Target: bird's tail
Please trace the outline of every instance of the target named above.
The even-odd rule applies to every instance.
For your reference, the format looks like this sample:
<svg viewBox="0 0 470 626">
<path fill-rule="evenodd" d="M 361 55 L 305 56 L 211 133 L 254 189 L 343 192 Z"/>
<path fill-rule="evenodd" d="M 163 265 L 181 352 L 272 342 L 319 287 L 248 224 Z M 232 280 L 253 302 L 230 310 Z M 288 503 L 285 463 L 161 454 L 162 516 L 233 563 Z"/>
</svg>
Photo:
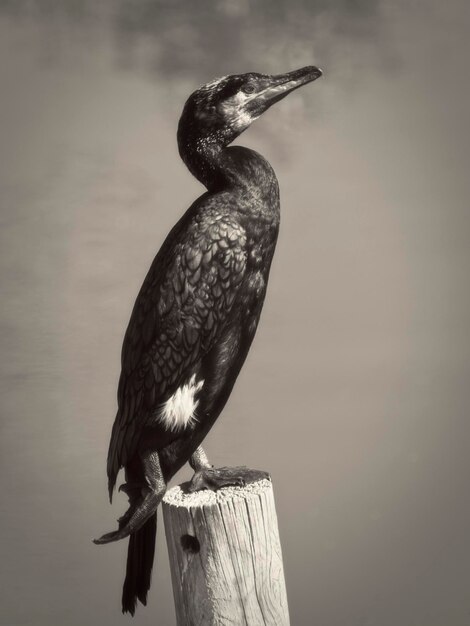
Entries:
<svg viewBox="0 0 470 626">
<path fill-rule="evenodd" d="M 126 576 L 123 587 L 122 604 L 122 612 L 134 615 L 137 603 L 137 598 L 145 606 L 147 602 L 147 593 L 150 587 L 152 567 L 154 559 L 157 522 L 156 512 L 147 521 L 142 527 L 131 535 L 129 541 L 126 571 Z"/>
</svg>

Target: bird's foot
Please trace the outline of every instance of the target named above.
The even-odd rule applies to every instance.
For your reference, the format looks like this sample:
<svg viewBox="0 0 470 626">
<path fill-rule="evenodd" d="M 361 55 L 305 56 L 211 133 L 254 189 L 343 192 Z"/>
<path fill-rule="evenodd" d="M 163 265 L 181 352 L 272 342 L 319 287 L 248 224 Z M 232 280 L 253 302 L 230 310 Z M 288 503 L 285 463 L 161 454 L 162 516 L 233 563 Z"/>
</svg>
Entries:
<svg viewBox="0 0 470 626">
<path fill-rule="evenodd" d="M 233 486 L 241 486 L 264 479 L 270 479 L 270 475 L 264 471 L 250 469 L 244 466 L 237 467 L 203 468 L 195 472 L 190 482 L 185 485 L 187 492 L 194 492 L 205 489 L 216 491 L 222 487 Z"/>
<path fill-rule="evenodd" d="M 107 533 L 98 539 L 94 539 L 94 543 L 99 545 L 117 541 L 126 537 L 140 529 L 149 519 L 154 514 L 166 491 L 166 484 L 160 464 L 158 452 L 149 450 L 143 453 L 141 456 L 145 482 L 141 484 L 130 482 L 121 486 L 120 490 L 125 492 L 129 496 L 129 500 L 131 504 L 129 509 L 118 521 L 118 530 Z"/>
<path fill-rule="evenodd" d="M 142 527 L 145 523 L 155 512 L 165 492 L 164 490 L 152 490 L 147 488 L 145 496 L 136 504 L 132 505 L 128 510 L 118 521 L 119 526 L 118 530 L 107 533 L 97 539 L 94 539 L 93 542 L 98 545 L 106 544 L 112 542 L 125 538 Z"/>
</svg>

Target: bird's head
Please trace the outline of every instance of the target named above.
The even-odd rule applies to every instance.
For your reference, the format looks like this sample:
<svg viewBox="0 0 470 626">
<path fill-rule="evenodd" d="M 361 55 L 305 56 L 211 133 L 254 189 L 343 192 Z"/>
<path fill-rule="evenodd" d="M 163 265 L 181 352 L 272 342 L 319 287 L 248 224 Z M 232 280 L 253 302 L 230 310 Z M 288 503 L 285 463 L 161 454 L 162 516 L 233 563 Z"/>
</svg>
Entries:
<svg viewBox="0 0 470 626">
<path fill-rule="evenodd" d="M 201 146 L 214 144 L 221 145 L 228 145 L 256 119 L 270 107 L 296 89 L 319 78 L 322 74 L 321 70 L 314 66 L 308 66 L 288 73 L 277 75 L 266 75 L 255 73 L 227 76 L 213 80 L 194 92 L 187 100 L 178 126 L 178 141 L 180 152 L 184 152 L 189 143 L 199 142 Z"/>
</svg>

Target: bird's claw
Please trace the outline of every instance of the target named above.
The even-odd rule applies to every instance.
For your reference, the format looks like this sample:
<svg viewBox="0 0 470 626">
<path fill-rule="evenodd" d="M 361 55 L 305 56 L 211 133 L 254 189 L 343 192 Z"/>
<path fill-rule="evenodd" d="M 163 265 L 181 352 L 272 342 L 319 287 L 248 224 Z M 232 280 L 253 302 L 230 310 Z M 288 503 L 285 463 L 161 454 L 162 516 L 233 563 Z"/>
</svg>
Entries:
<svg viewBox="0 0 470 626">
<path fill-rule="evenodd" d="M 123 492 L 131 499 L 132 499 L 141 495 L 142 484 L 138 483 L 123 483 L 118 487 L 118 492 Z"/>
<path fill-rule="evenodd" d="M 191 480 L 186 486 L 187 491 L 190 493 L 205 489 L 216 491 L 222 487 L 233 486 L 243 487 L 247 484 L 253 482 L 263 479 L 270 479 L 269 473 L 258 470 L 252 470 L 244 466 L 237 467 L 204 468 L 195 472 Z"/>
</svg>

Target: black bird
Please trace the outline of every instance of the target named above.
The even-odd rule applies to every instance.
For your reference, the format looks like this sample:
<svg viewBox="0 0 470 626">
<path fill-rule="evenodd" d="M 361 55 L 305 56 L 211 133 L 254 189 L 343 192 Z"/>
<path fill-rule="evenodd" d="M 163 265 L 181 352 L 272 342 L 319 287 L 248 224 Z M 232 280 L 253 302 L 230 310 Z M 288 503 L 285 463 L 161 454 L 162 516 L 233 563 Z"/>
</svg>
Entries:
<svg viewBox="0 0 470 626">
<path fill-rule="evenodd" d="M 190 488 L 194 490 L 241 483 L 236 468 L 213 469 L 200 445 L 226 404 L 254 337 L 264 301 L 270 268 L 278 233 L 280 213 L 278 183 L 272 167 L 260 154 L 241 146 L 226 147 L 270 106 L 301 86 L 320 77 L 322 72 L 313 65 L 289 73 L 271 76 L 254 73 L 228 76 L 212 81 L 193 93 L 186 102 L 179 124 L 177 137 L 180 155 L 191 172 L 209 190 L 194 202 L 170 232 L 153 262 L 137 297 L 124 340 L 122 352 L 122 369 L 118 390 L 118 410 L 112 431 L 107 466 L 110 500 L 119 470 L 124 467 L 127 482 L 119 488 L 129 495 L 130 507 L 120 520 L 118 530 L 104 535 L 94 543 L 103 544 L 130 536 L 122 605 L 123 612 L 134 614 L 137 599 L 146 604 L 154 555 L 156 527 L 156 510 L 164 495 L 168 481 L 188 460 L 195 472 Z"/>
</svg>

